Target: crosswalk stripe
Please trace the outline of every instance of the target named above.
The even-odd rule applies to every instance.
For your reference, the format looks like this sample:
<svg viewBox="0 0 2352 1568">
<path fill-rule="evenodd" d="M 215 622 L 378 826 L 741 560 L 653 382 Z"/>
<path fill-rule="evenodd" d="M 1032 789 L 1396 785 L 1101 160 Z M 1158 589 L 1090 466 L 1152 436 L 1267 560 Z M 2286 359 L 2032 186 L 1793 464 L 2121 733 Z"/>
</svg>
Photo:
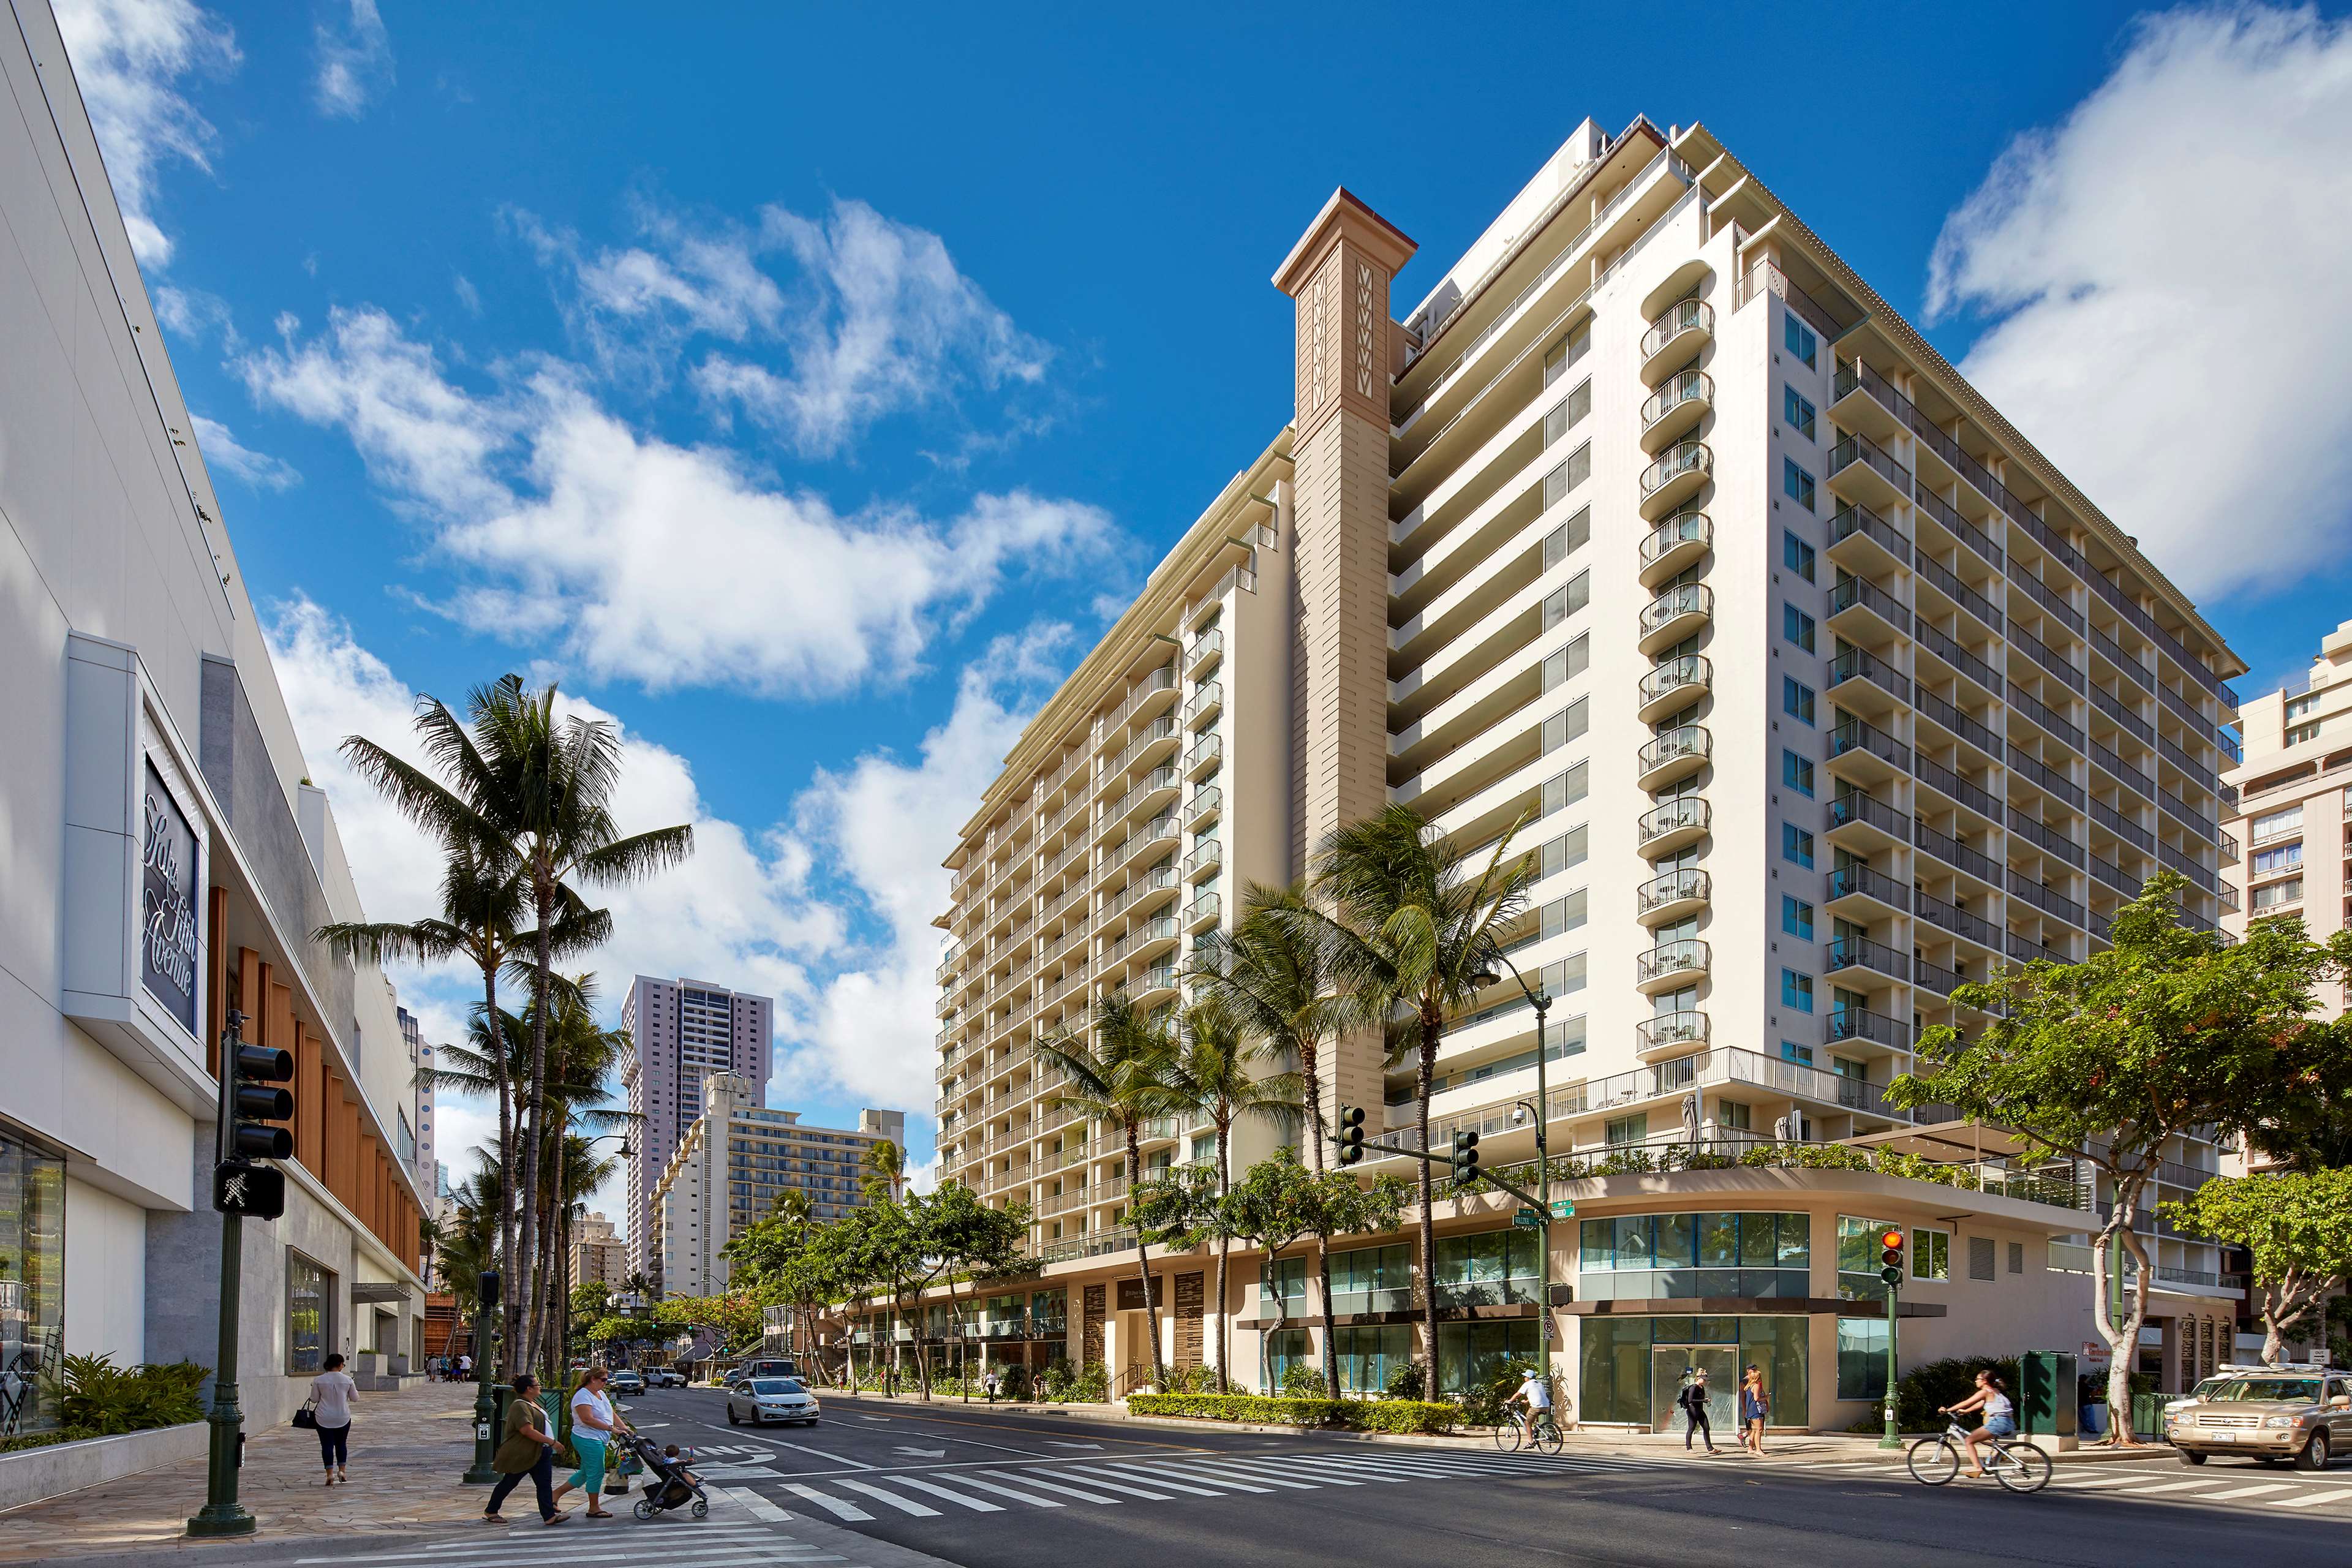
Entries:
<svg viewBox="0 0 2352 1568">
<path fill-rule="evenodd" d="M 958 1473 L 954 1478 L 958 1484 L 1008 1497 L 1040 1507 L 1056 1509 L 1067 1506 L 1062 1502 L 1030 1492 L 993 1483 L 971 1473 Z"/>
<path fill-rule="evenodd" d="M 1132 1496 L 1151 1501 L 1167 1500 L 1168 1493 L 1147 1490 L 1139 1487 L 1108 1479 L 1089 1471 L 1078 1471 L 1078 1478 L 1091 1486 Z M 1071 1474 L 1067 1469 L 1057 1469 L 1051 1473 L 1058 1477 Z"/>
<path fill-rule="evenodd" d="M 1101 1504 L 1115 1504 L 1118 1500 L 1043 1479 L 1034 1473 L 1027 1475 L 1007 1470 L 992 1470 L 985 1473 L 1001 1479 L 1015 1481 L 1064 1494 L 1085 1501 Z"/>
<path fill-rule="evenodd" d="M 942 1486 L 911 1476 L 901 1475 L 891 1478 L 897 1484 L 913 1487 L 920 1490 L 940 1497 L 974 1511 L 1003 1511 L 1001 1505 L 965 1496 Z"/>
<path fill-rule="evenodd" d="M 1253 1465 L 1246 1468 L 1229 1462 L 1196 1459 L 1187 1461 L 1187 1470 L 1206 1472 L 1212 1476 L 1245 1476 L 1272 1487 L 1291 1489 L 1316 1489 L 1316 1483 L 1282 1479 L 1264 1472 L 1266 1467 Z"/>
<path fill-rule="evenodd" d="M 2204 1494 L 2200 1500 L 2213 1501 L 2243 1499 L 2293 1489 L 2291 1483 L 2272 1483 L 2262 1485 L 2237 1488 L 2227 1491 Z"/>
<path fill-rule="evenodd" d="M 1147 1468 L 1156 1477 L 1162 1478 L 1171 1473 L 1190 1479 L 1202 1480 L 1211 1485 L 1262 1495 L 1272 1495 L 1272 1489 L 1231 1479 L 1211 1472 L 1205 1473 L 1188 1465 L 1179 1465 L 1167 1461 L 1158 1461 Z"/>
<path fill-rule="evenodd" d="M 874 1516 L 858 1508 L 803 1484 L 787 1482 L 786 1489 L 845 1521 L 870 1521 Z"/>
<path fill-rule="evenodd" d="M 1169 1479 L 1152 1466 L 1135 1468 L 1118 1468 L 1111 1470 L 1112 1474 L 1140 1481 L 1147 1481 L 1153 1486 L 1201 1497 L 1221 1497 L 1224 1493 L 1208 1487 L 1192 1485 L 1182 1480 Z M 1080 1474 L 1090 1479 L 1101 1475 L 1100 1469 L 1081 1469 Z"/>
<path fill-rule="evenodd" d="M 2326 1503 L 2344 1500 L 2344 1489 L 2332 1489 L 2326 1492 L 2316 1492 L 2301 1498 L 2278 1500 L 2273 1506 L 2295 1509 L 2315 1507 Z"/>
<path fill-rule="evenodd" d="M 1360 1486 L 1370 1480 L 1394 1484 L 1402 1479 L 1375 1470 L 1360 1469 L 1355 1472 L 1356 1479 L 1343 1479 L 1337 1468 L 1307 1460 L 1258 1458 L 1250 1462 L 1253 1472 L 1267 1469 L 1277 1469 L 1288 1474 L 1312 1476 L 1323 1484 L 1345 1487 Z"/>
<path fill-rule="evenodd" d="M 782 1522 L 790 1521 L 792 1517 L 790 1513 L 751 1489 L 739 1487 L 719 1489 L 726 1496 L 741 1504 L 757 1518 L 771 1522 Z"/>
<path fill-rule="evenodd" d="M 876 1500 L 914 1517 L 939 1517 L 939 1510 L 919 1502 L 900 1497 L 878 1486 L 861 1481 L 843 1479 L 836 1483 Z"/>
</svg>

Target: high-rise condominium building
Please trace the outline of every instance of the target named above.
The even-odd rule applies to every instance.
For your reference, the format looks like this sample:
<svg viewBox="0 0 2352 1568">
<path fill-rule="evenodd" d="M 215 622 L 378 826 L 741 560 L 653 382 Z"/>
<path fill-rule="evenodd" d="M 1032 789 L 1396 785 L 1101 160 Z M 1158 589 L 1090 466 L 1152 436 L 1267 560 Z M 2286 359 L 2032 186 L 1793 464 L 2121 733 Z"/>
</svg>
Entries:
<svg viewBox="0 0 2352 1568">
<path fill-rule="evenodd" d="M 785 1192 L 796 1190 L 808 1194 L 814 1220 L 833 1221 L 866 1203 L 861 1163 L 870 1147 L 886 1141 L 904 1148 L 904 1112 L 864 1109 L 856 1131 L 801 1126 L 798 1112 L 763 1108 L 754 1082 L 729 1074 L 711 1074 L 702 1080 L 701 1114 L 690 1123 L 657 1180 L 650 1205 L 660 1288 L 666 1296 L 701 1296 L 723 1290 L 731 1271 L 723 1249 L 733 1237 L 772 1212 Z"/>
<path fill-rule="evenodd" d="M 396 1139 L 404 1158 L 415 1173 L 416 1190 L 430 1202 L 436 1186 L 439 1165 L 435 1154 L 435 1089 L 432 1080 L 424 1075 L 435 1069 L 436 1047 L 424 1040 L 417 1017 L 401 1006 L 396 1016 L 413 1078 L 406 1105 L 396 1109 Z"/>
<path fill-rule="evenodd" d="M 772 1058 L 772 999 L 733 991 L 711 982 L 682 979 L 674 981 L 638 975 L 623 1005 L 622 1027 L 632 1034 L 633 1049 L 622 1070 L 629 1110 L 639 1118 L 629 1142 L 627 1238 L 631 1268 L 657 1277 L 659 1268 L 651 1205 L 655 1186 L 702 1108 L 705 1079 L 724 1073 L 749 1082 L 748 1104 L 762 1105 Z"/>
<path fill-rule="evenodd" d="M 575 1222 L 570 1249 L 570 1282 L 574 1285 L 597 1281 L 618 1292 L 629 1275 L 625 1243 L 616 1236 L 614 1224 L 604 1215 L 597 1211 Z"/>
<path fill-rule="evenodd" d="M 940 1118 L 944 1172 L 998 1203 L 1028 1203 L 1040 1269 L 1069 1283 L 1069 1353 L 1133 1359 L 1139 1319 L 1114 1276 L 1130 1179 L 1120 1140 L 1061 1109 L 1031 1047 L 1118 987 L 1147 1005 L 1175 1003 L 1188 951 L 1236 919 L 1245 887 L 1297 879 L 1332 828 L 1402 802 L 1482 856 L 1508 833 L 1539 876 L 1507 956 L 1551 997 L 1546 1114 L 1553 1153 L 1632 1166 L 1852 1140 L 1949 1159 L 2010 1152 L 2006 1140 L 1885 1102 L 1924 1028 L 1980 1023 L 1948 994 L 2013 962 L 2098 947 L 2111 912 L 2161 865 L 2189 875 L 2192 922 L 2218 917 L 2220 779 L 2239 662 L 2190 604 L 2107 518 L 1705 128 L 1667 132 L 1643 119 L 1613 139 L 1584 124 L 1486 231 L 1401 310 L 1390 294 L 1415 244 L 1345 188 L 1335 193 L 1274 274 L 1296 311 L 1294 404 L 1286 425 L 1228 481 L 1013 749 L 957 844 L 940 980 Z M 1902 1336 L 1906 1354 L 1954 1353 L 1980 1342 L 1973 1313 L 2000 1310 L 2064 1345 L 2091 1336 L 2080 1240 L 2097 1191 L 2068 1172 L 2036 1200 L 1780 1165 L 1579 1184 L 1580 1226 L 1555 1228 L 1552 1279 L 1573 1282 L 1562 1338 L 1588 1419 L 1647 1420 L 1674 1393 L 1651 1369 L 1764 1355 L 1824 1425 L 1853 1418 L 1886 1326 L 1854 1260 L 1881 1221 L 1915 1227 L 1920 1297 L 1949 1313 Z M 1538 1350 L 1535 1243 L 1489 1204 L 1443 1205 L 1441 1383 Z M 1452 1021 L 1435 1078 L 1431 1138 L 1479 1129 L 1489 1165 L 1530 1155 L 1536 1015 L 1508 976 Z M 1367 1247 L 1334 1317 L 1303 1296 L 1255 1353 L 1263 1376 L 1332 1332 L 1362 1376 L 1418 1353 L 1402 1247 Z M 2209 1360 L 2212 1324 L 2230 1316 L 2210 1247 L 2150 1229 L 2164 1271 L 2152 1356 L 2174 1378 Z M 1376 1137 L 1413 1139 L 1412 1081 L 1364 1037 L 1321 1054 L 1326 1102 L 1370 1106 Z M 1203 1155 L 1202 1125 L 1150 1126 L 1146 1169 Z M 1199 1343 L 1177 1260 L 1171 1346 Z M 2210 1144 L 2170 1150 L 2184 1182 L 2211 1167 Z M 1692 1320 L 1687 1296 L 1739 1299 Z M 1243 1161 L 1278 1135 L 1250 1128 Z"/>
<path fill-rule="evenodd" d="M 2248 921 L 2274 913 L 2297 915 L 2313 936 L 2323 940 L 2352 924 L 2352 841 L 2346 835 L 2352 788 L 2352 621 L 2326 637 L 2307 673 L 2279 690 L 2252 698 L 2243 710 L 2244 757 L 2228 774 L 2237 792 L 2224 838 L 2225 858 L 2232 866 L 2226 927 L 2242 934 Z M 2334 994 L 2322 998 L 2333 1010 L 2340 1010 L 2345 998 Z"/>
</svg>

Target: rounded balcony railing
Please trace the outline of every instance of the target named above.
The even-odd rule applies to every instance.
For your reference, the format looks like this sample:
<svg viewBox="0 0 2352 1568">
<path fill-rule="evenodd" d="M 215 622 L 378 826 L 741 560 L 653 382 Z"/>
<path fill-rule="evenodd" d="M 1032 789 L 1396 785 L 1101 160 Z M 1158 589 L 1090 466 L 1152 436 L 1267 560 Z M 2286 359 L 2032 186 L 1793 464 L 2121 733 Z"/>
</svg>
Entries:
<svg viewBox="0 0 2352 1568">
<path fill-rule="evenodd" d="M 1714 332 L 1715 314 L 1712 306 L 1703 300 L 1686 300 L 1670 307 L 1652 321 L 1642 340 L 1641 353 L 1645 368 L 1678 348 L 1695 350 Z"/>
<path fill-rule="evenodd" d="M 1667 659 L 1643 676 L 1638 684 L 1638 719 L 1643 722 L 1654 722 L 1704 695 L 1711 686 L 1712 662 L 1703 655 L 1685 655 Z"/>
<path fill-rule="evenodd" d="M 1637 847 L 1645 855 L 1663 855 L 1694 843 L 1706 835 L 1711 826 L 1711 805 L 1707 800 L 1695 795 L 1673 799 L 1641 814 L 1637 820 Z"/>
<path fill-rule="evenodd" d="M 1644 404 L 1641 411 L 1642 441 L 1646 449 L 1654 451 L 1696 424 L 1713 402 L 1714 389 L 1711 377 L 1704 372 L 1690 370 L 1670 376 Z"/>
<path fill-rule="evenodd" d="M 1687 583 L 1670 587 L 1654 597 L 1641 612 L 1639 646 L 1643 654 L 1652 654 L 1680 642 L 1695 634 L 1713 614 L 1714 597 L 1711 588 L 1703 583 Z"/>
<path fill-rule="evenodd" d="M 1637 755 L 1637 787 L 1651 790 L 1686 776 L 1703 767 L 1711 752 L 1711 734 L 1703 725 L 1680 725 L 1661 734 L 1643 745 Z"/>
<path fill-rule="evenodd" d="M 1682 913 L 1691 912 L 1709 900 L 1712 880 L 1708 871 L 1696 868 L 1683 868 L 1660 877 L 1637 889 L 1637 915 L 1643 919 L 1678 918 Z"/>
<path fill-rule="evenodd" d="M 1655 1015 L 1636 1023 L 1636 1050 L 1643 1055 L 1664 1050 L 1705 1046 L 1709 1037 L 1707 1016 L 1703 1010 L 1686 1009 Z"/>
<path fill-rule="evenodd" d="M 1637 957 L 1637 986 L 1643 988 L 1665 988 L 1682 984 L 1707 971 L 1710 959 L 1709 946 L 1704 940 L 1686 938 L 1661 943 Z"/>
<path fill-rule="evenodd" d="M 1642 513 L 1647 519 L 1662 519 L 1703 487 L 1711 473 L 1712 454 L 1706 443 L 1687 439 L 1667 450 L 1641 475 Z"/>
<path fill-rule="evenodd" d="M 1693 563 L 1712 546 L 1713 527 L 1705 512 L 1683 512 L 1654 526 L 1640 545 L 1640 578 L 1645 586 L 1654 586 Z"/>
</svg>

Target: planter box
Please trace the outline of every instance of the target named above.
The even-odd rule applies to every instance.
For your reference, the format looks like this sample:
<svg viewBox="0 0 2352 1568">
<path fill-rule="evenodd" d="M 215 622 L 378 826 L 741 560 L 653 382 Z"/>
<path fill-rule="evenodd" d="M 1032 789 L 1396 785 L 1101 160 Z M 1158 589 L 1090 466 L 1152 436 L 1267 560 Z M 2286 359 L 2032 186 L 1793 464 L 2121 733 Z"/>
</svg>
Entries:
<svg viewBox="0 0 2352 1568">
<path fill-rule="evenodd" d="M 82 1440 L 0 1455 L 0 1510 L 10 1509 L 171 1463 L 203 1457 L 208 1448 L 208 1425 L 201 1421 L 141 1432 Z"/>
</svg>

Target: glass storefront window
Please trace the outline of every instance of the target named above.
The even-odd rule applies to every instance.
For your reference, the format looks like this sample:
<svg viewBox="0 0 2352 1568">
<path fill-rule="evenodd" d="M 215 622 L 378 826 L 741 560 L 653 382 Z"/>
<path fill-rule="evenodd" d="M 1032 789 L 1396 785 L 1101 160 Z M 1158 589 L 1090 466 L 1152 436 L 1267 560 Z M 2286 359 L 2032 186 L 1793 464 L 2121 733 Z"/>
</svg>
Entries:
<svg viewBox="0 0 2352 1568">
<path fill-rule="evenodd" d="M 46 1393 L 46 1380 L 58 1373 L 62 1358 L 64 1176 L 62 1157 L 14 1137 L 0 1136 L 0 1436 L 53 1428 L 58 1422 L 53 1401 Z"/>
<path fill-rule="evenodd" d="M 1587 1422 L 1654 1426 L 1667 1416 L 1684 1372 L 1704 1366 L 1725 1386 L 1715 1392 L 1727 1413 L 1742 1368 L 1753 1362 L 1764 1374 L 1776 1425 L 1809 1425 L 1807 1363 L 1808 1319 L 1795 1316 L 1697 1316 L 1619 1317 L 1596 1316 L 1584 1319 L 1580 1331 L 1580 1416 Z"/>
<path fill-rule="evenodd" d="M 1879 1233 L 1889 1228 L 1908 1229 L 1903 1223 L 1841 1215 L 1838 1219 L 1839 1293 L 1842 1297 L 1874 1299 L 1884 1297 L 1885 1287 L 1879 1278 L 1880 1259 Z"/>
<path fill-rule="evenodd" d="M 1513 1370 L 1534 1364 L 1540 1357 L 1538 1323 L 1530 1318 L 1438 1324 L 1439 1393 L 1445 1394 L 1461 1394 L 1493 1384 Z"/>
<path fill-rule="evenodd" d="M 333 1275 L 290 1248 L 287 1255 L 287 1374 L 294 1376 L 314 1376 L 323 1369 L 323 1359 L 332 1336 Z"/>
<path fill-rule="evenodd" d="M 1312 1366 L 1308 1331 L 1303 1329 L 1287 1329 L 1265 1334 L 1265 1371 L 1267 1390 L 1279 1393 L 1288 1370 L 1292 1365 Z"/>
<path fill-rule="evenodd" d="M 1585 1299 L 1618 1300 L 1695 1297 L 1796 1298 L 1809 1294 L 1809 1216 L 1801 1214 L 1711 1212 L 1628 1216 L 1584 1221 L 1580 1228 L 1580 1290 Z"/>
<path fill-rule="evenodd" d="M 1535 1301 L 1541 1275 L 1539 1234 L 1536 1230 L 1515 1228 L 1440 1239 L 1436 1246 L 1437 1288 L 1441 1306 L 1490 1305 Z"/>
<path fill-rule="evenodd" d="M 1392 1373 L 1411 1360 L 1412 1331 L 1409 1324 L 1346 1327 L 1336 1331 L 1335 1350 L 1340 1391 L 1351 1394 L 1372 1394 L 1383 1392 Z"/>
<path fill-rule="evenodd" d="M 1411 1310 L 1411 1245 L 1400 1243 L 1380 1247 L 1359 1248 L 1334 1254 L 1330 1259 L 1335 1312 L 1341 1314 Z"/>
<path fill-rule="evenodd" d="M 1277 1259 L 1265 1268 L 1257 1287 L 1261 1300 L 1270 1303 L 1278 1297 L 1286 1303 L 1288 1310 L 1297 1311 L 1306 1294 L 1306 1282 L 1308 1261 L 1303 1258 Z"/>
<path fill-rule="evenodd" d="M 1886 1392 L 1887 1325 L 1884 1319 L 1837 1319 L 1837 1354 L 1838 1398 L 1852 1400 L 1880 1400 Z"/>
</svg>

